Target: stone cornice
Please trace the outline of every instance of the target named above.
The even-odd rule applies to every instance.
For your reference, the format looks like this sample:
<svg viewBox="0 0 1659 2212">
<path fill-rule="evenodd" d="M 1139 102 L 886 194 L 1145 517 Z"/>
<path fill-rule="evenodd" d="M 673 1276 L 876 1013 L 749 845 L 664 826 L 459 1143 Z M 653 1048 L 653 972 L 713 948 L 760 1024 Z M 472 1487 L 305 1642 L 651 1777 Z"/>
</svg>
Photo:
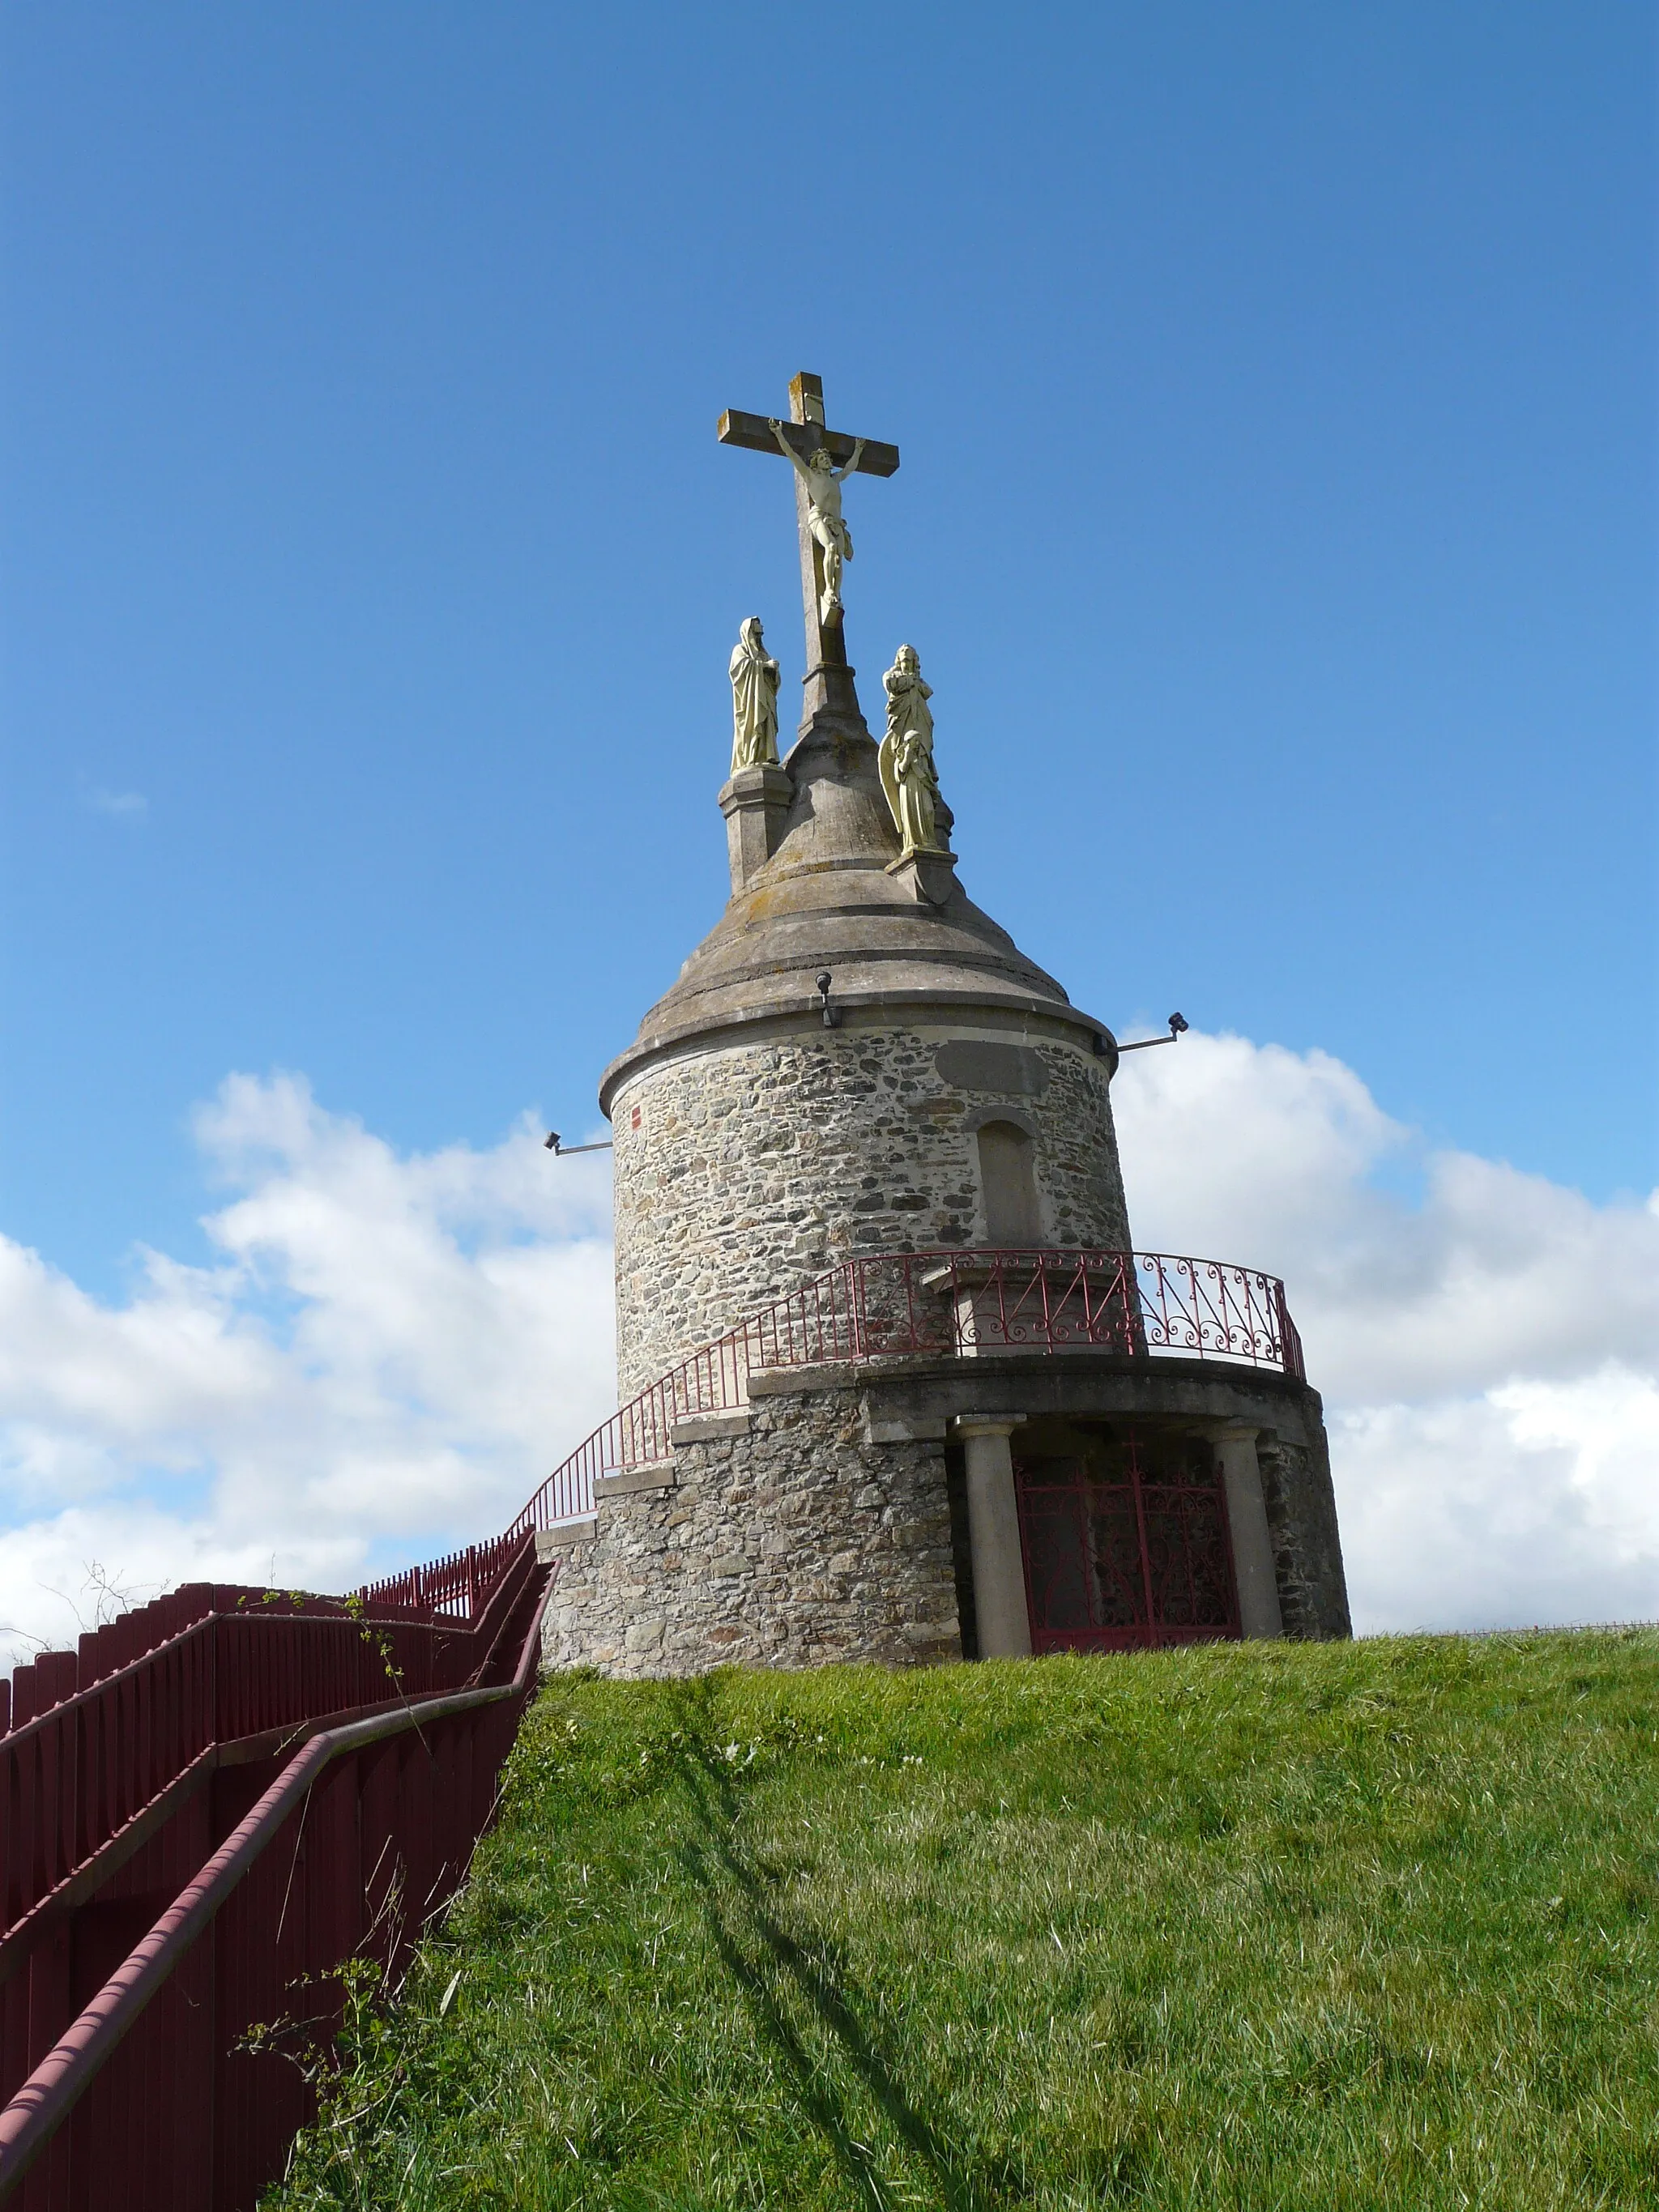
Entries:
<svg viewBox="0 0 1659 2212">
<path fill-rule="evenodd" d="M 989 994 L 965 988 L 878 990 L 835 994 L 834 1006 L 847 1029 L 943 1025 L 989 1029 L 1018 1037 L 1048 1036 L 1070 1044 L 1105 1062 L 1109 1077 L 1115 1073 L 1119 1057 L 1116 1040 L 1108 1026 L 1083 1011 L 1044 999 Z M 819 1003 L 804 994 L 799 1011 L 768 1005 L 733 1012 L 719 1020 L 692 1020 L 640 1037 L 605 1068 L 599 1082 L 599 1103 L 607 1117 L 623 1083 L 653 1066 L 696 1053 L 714 1053 L 760 1043 L 775 1036 L 804 1037 L 823 1031 Z"/>
</svg>

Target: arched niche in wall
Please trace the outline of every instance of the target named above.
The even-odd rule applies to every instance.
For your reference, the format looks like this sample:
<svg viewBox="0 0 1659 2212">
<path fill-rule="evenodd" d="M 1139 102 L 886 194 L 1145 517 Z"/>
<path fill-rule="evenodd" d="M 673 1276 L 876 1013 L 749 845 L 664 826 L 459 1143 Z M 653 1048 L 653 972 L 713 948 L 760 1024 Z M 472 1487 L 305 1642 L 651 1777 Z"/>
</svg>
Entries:
<svg viewBox="0 0 1659 2212">
<path fill-rule="evenodd" d="M 1027 1130 L 1012 1120 L 998 1118 L 982 1121 L 975 1133 L 987 1244 L 996 1249 L 1030 1249 L 1042 1242 L 1041 1212 L 1035 1176 L 1032 1139 Z"/>
</svg>

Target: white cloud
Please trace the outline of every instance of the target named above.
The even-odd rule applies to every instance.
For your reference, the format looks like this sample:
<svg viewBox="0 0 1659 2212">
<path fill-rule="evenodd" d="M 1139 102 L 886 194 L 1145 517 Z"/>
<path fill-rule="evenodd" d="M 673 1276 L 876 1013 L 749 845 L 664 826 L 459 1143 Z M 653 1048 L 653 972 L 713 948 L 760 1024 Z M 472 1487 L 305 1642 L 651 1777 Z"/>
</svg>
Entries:
<svg viewBox="0 0 1659 2212">
<path fill-rule="evenodd" d="M 554 1164 L 526 1118 L 497 1147 L 402 1158 L 352 1121 L 322 1111 L 301 1081 L 232 1077 L 197 1120 L 197 1135 L 210 1171 L 228 1188 L 228 1203 L 205 1223 L 218 1257 L 205 1269 L 146 1253 L 139 1287 L 125 1305 L 102 1305 L 26 1249 L 0 1238 L 0 1493 L 11 1528 L 0 1542 L 0 1623 L 55 1638 L 75 1632 L 62 1592 L 79 1591 L 92 1559 L 127 1583 L 149 1586 L 197 1577 L 277 1579 L 338 1589 L 389 1554 L 402 1561 L 492 1531 L 507 1520 L 559 1456 L 608 1413 L 613 1402 L 608 1170 L 604 1157 Z"/>
<path fill-rule="evenodd" d="M 1350 1581 L 1361 1627 L 1475 1626 L 1653 1618 L 1659 1603 L 1659 1384 L 1612 1362 L 1573 1382 L 1518 1382 L 1474 1397 L 1333 1413 L 1331 1438 Z"/>
<path fill-rule="evenodd" d="M 528 1117 L 496 1146 L 402 1158 L 351 1120 L 321 1109 L 299 1079 L 233 1077 L 197 1118 L 197 1139 L 224 1202 L 207 1220 L 215 1259 L 193 1267 L 151 1252 L 125 1304 L 100 1304 L 34 1254 L 0 1238 L 0 1622 L 72 1637 L 71 1602 L 92 1615 L 89 1561 L 140 1591 L 205 1577 L 345 1587 L 384 1561 L 404 1562 L 501 1527 L 549 1468 L 613 1406 L 607 1158 L 551 1159 Z M 1577 1193 L 1466 1153 L 1424 1156 L 1351 1070 L 1328 1057 L 1190 1033 L 1176 1048 L 1127 1060 L 1114 1091 L 1138 1243 L 1241 1261 L 1283 1274 L 1328 1412 L 1356 1623 L 1363 1629 L 1643 1617 L 1659 1612 L 1659 1207 L 1592 1204 Z M 1406 1170 L 1421 1181 L 1416 1200 L 1389 1188 Z"/>
<path fill-rule="evenodd" d="M 92 786 L 84 792 L 85 802 L 91 810 L 114 818 L 137 819 L 148 814 L 148 799 L 137 792 L 119 792 L 100 786 Z"/>
<path fill-rule="evenodd" d="M 1578 1193 L 1466 1152 L 1419 1155 L 1410 1132 L 1388 1118 L 1352 1071 L 1318 1052 L 1302 1056 L 1238 1038 L 1189 1036 L 1174 1048 L 1127 1061 L 1113 1093 L 1138 1244 L 1241 1261 L 1284 1276 L 1314 1381 L 1325 1396 L 1356 1626 L 1373 1629 L 1650 1617 L 1659 1613 L 1659 1204 L 1593 1204 Z M 1422 1196 L 1413 1204 L 1373 1179 L 1407 1167 L 1421 1170 Z"/>
</svg>

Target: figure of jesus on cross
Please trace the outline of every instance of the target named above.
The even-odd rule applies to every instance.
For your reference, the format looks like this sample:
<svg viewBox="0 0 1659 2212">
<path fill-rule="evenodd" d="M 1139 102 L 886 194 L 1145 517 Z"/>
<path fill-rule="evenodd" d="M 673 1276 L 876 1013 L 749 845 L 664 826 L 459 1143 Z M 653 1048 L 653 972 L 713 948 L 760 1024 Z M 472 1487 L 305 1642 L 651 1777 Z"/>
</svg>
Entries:
<svg viewBox="0 0 1659 2212">
<path fill-rule="evenodd" d="M 783 454 L 791 463 L 805 485 L 807 496 L 807 527 L 822 552 L 823 587 L 819 600 L 820 622 L 826 624 L 840 619 L 842 611 L 840 590 L 843 562 L 854 557 L 851 538 L 843 517 L 840 486 L 845 477 L 857 469 L 865 441 L 855 439 L 851 456 L 838 471 L 827 448 L 819 445 L 805 461 L 787 441 L 781 420 L 769 417 L 769 426 Z"/>
<path fill-rule="evenodd" d="M 822 382 L 818 376 L 802 371 L 790 385 L 791 418 L 788 422 L 731 410 L 721 416 L 717 434 L 721 442 L 762 452 L 781 453 L 791 463 L 796 476 L 809 691 L 816 674 L 846 668 L 841 590 L 843 564 L 852 557 L 852 543 L 842 510 L 842 483 L 853 472 L 889 477 L 899 467 L 896 447 L 826 428 Z"/>
</svg>

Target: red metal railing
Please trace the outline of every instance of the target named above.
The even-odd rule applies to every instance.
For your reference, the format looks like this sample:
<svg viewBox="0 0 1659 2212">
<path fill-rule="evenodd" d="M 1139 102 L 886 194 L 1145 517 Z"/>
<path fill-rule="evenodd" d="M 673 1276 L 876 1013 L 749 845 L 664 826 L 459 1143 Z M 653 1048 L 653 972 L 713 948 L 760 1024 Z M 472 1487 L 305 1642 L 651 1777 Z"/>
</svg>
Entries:
<svg viewBox="0 0 1659 2212">
<path fill-rule="evenodd" d="M 197 1585 L 142 1610 L 13 1678 L 15 1724 L 0 1737 L 0 2198 L 19 2186 L 25 2212 L 121 2199 L 138 2212 L 250 2206 L 310 2109 L 304 2078 L 285 2056 L 237 2047 L 250 2026 L 292 2015 L 301 1986 L 366 1948 L 395 1970 L 425 1918 L 455 1887 L 493 1805 L 496 1776 L 533 1681 L 547 1573 L 522 1535 L 398 1577 L 386 1604 Z M 325 1984 L 301 1990 L 315 2039 L 325 2041 L 338 2013 L 337 1991 Z"/>
<path fill-rule="evenodd" d="M 379 1614 L 407 1608 L 438 1620 L 469 1621 L 483 1608 L 516 1558 L 522 1537 L 509 1534 L 363 1587 L 358 1596 Z"/>
<path fill-rule="evenodd" d="M 367 1611 L 378 1617 L 410 1613 L 424 1622 L 468 1626 L 482 1613 L 518 1553 L 520 1538 L 505 1535 L 363 1587 L 354 1600 L 204 1583 L 184 1586 L 81 1637 L 76 1651 L 46 1651 L 0 1681 L 0 1735 L 108 1679 L 215 1614 L 239 1617 L 251 1607 L 264 1622 L 298 1613 L 311 1621 L 331 1617 L 352 1627 L 336 1639 L 340 1649 L 362 1645 L 355 1626 Z M 408 1659 L 418 1667 L 419 1639 L 408 1645 Z M 313 1634 L 308 1648 L 319 1648 Z"/>
<path fill-rule="evenodd" d="M 751 1371 L 927 1357 L 980 1357 L 1013 1352 L 1051 1355 L 1092 1350 L 1137 1359 L 1172 1357 L 1252 1364 L 1304 1378 L 1303 1352 L 1279 1280 L 1255 1270 L 1179 1255 L 1075 1250 L 950 1250 L 863 1257 L 848 1261 L 749 1319 L 652 1383 L 586 1438 L 534 1494 L 509 1530 L 509 1536 L 583 1517 L 592 1510 L 596 1480 L 670 1458 L 677 1422 L 746 1407 Z"/>
</svg>

